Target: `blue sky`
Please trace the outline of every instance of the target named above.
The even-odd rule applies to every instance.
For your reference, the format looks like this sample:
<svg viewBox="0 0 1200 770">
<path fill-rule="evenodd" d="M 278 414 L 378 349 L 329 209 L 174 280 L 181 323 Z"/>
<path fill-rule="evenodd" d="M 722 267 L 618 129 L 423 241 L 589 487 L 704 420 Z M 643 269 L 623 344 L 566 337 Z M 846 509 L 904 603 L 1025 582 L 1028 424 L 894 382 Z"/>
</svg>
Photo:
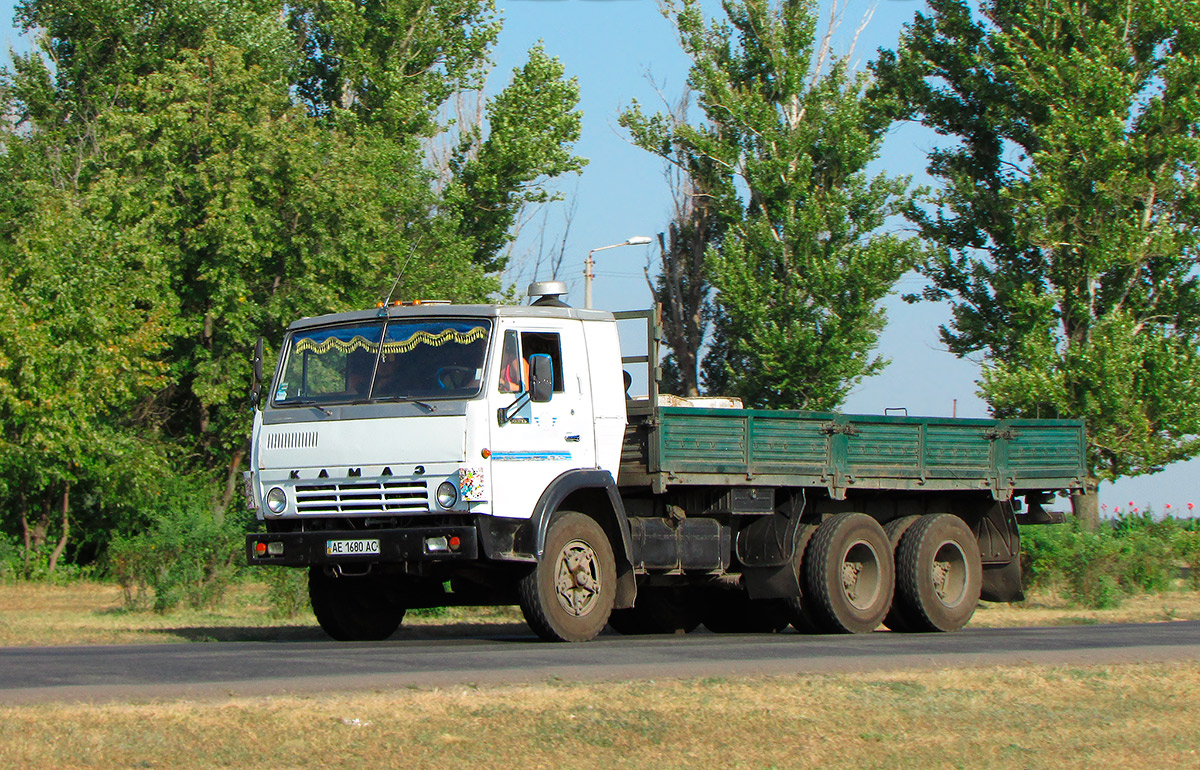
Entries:
<svg viewBox="0 0 1200 770">
<path fill-rule="evenodd" d="M 583 305 L 582 263 L 589 249 L 621 242 L 633 235 L 656 236 L 669 222 L 670 199 L 661 163 L 628 143 L 616 120 L 620 110 L 635 98 L 650 110 L 661 104 L 661 95 L 674 101 L 683 90 L 688 66 L 670 26 L 654 0 L 497 0 L 505 19 L 489 88 L 500 89 L 531 46 L 541 39 L 548 53 L 561 59 L 569 75 L 579 78 L 584 131 L 575 152 L 591 160 L 582 174 L 558 186 L 577 205 L 560 277 L 573 289 L 569 302 Z M 887 302 L 890 323 L 881 340 L 880 352 L 893 361 L 882 374 L 858 386 L 844 407 L 847 412 L 880 413 L 887 407 L 906 407 L 911 415 L 986 417 L 986 405 L 975 395 L 978 366 L 947 353 L 938 341 L 937 327 L 948 320 L 947 308 L 934 304 L 907 305 L 894 297 Z M 643 309 L 652 301 L 643 274 L 653 247 L 623 247 L 596 254 L 594 306 L 610 310 Z M 1101 485 L 1102 501 L 1108 508 L 1151 505 L 1158 512 L 1200 500 L 1194 480 L 1200 477 L 1200 460 L 1178 464 L 1157 475 Z M 853 55 L 861 67 L 879 47 L 894 47 L 902 26 L 924 7 L 920 0 L 850 0 L 835 48 L 844 55 L 858 22 L 873 8 L 873 18 L 858 40 Z M 937 138 L 916 126 L 893 128 L 877 166 L 891 174 L 906 174 L 923 183 L 925 156 Z M 515 251 L 510 280 L 523 288 L 533 276 L 534 258 L 543 221 L 541 213 L 526 225 Z M 561 205 L 546 210 L 544 228 L 548 245 L 559 241 L 567 208 Z M 29 46 L 11 26 L 11 2 L 4 0 L 5 48 Z M 923 284 L 915 274 L 901 280 L 899 291 L 916 292 Z"/>
</svg>

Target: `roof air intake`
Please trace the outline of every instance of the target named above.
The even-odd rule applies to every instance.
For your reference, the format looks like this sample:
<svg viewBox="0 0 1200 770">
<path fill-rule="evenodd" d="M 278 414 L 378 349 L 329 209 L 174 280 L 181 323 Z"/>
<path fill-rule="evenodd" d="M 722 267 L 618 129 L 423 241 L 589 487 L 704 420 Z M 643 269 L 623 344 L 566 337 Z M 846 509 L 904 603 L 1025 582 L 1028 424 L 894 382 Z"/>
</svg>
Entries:
<svg viewBox="0 0 1200 770">
<path fill-rule="evenodd" d="M 568 293 L 567 285 L 561 281 L 543 281 L 531 283 L 528 289 L 528 296 L 536 300 L 531 304 L 543 306 L 569 307 L 560 298 Z"/>
</svg>

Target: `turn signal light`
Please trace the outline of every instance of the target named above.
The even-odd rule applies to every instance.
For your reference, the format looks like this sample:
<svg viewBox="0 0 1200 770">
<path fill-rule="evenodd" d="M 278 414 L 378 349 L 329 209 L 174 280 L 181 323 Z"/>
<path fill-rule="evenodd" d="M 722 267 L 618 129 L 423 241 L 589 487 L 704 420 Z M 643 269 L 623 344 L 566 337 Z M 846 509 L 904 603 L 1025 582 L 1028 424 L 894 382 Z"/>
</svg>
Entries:
<svg viewBox="0 0 1200 770">
<path fill-rule="evenodd" d="M 262 556 L 266 555 L 267 551 L 267 547 L 266 543 L 260 541 L 255 544 L 255 552 L 257 556 Z"/>
<path fill-rule="evenodd" d="M 449 537 L 448 542 L 449 549 L 452 551 L 458 551 L 461 546 L 461 540 L 459 536 L 455 535 Z"/>
</svg>

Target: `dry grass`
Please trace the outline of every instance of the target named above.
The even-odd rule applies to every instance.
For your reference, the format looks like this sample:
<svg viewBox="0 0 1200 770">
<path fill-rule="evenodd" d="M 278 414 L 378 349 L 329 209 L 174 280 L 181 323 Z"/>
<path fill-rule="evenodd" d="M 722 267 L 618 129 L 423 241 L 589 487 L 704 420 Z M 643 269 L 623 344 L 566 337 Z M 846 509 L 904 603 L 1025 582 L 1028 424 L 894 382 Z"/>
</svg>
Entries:
<svg viewBox="0 0 1200 770">
<path fill-rule="evenodd" d="M 593 683 L 551 682 L 483 688 L 421 689 L 353 694 L 153 702 L 96 706 L 59 704 L 0 708 L 0 768 L 176 768 L 469 767 L 806 768 L 810 767 L 985 768 L 1200 767 L 1200 663 L 1164 665 L 956 669 L 879 674 Z M 164 615 L 122 610 L 119 588 L 101 583 L 62 586 L 0 585 L 0 644 L 144 643 L 205 639 L 324 638 L 310 615 L 287 621 L 270 617 L 261 586 L 239 586 L 218 612 L 180 611 Z M 1120 610 L 1086 611 L 1062 607 L 1051 597 L 1036 598 L 1022 606 L 982 606 L 972 625 L 1001 626 L 1200 618 L 1200 592 L 1132 598 Z M 505 608 L 407 620 L 405 634 L 444 636 L 482 628 L 524 629 L 515 610 Z"/>
<path fill-rule="evenodd" d="M 1127 597 L 1118 608 L 1099 610 L 1085 609 L 1071 606 L 1067 600 L 1055 595 L 1034 595 L 1019 604 L 1002 604 L 982 603 L 970 623 L 970 627 L 1011 627 L 1034 626 L 1087 625 L 1106 623 L 1141 623 L 1200 619 L 1200 591 L 1179 590 L 1156 594 L 1146 594 Z"/>
<path fill-rule="evenodd" d="M 1200 663 L 1165 665 L 970 669 L 884 674 L 604 683 L 569 683 L 301 697 L 242 698 L 106 706 L 52 705 L 0 709 L 0 768 L 218 768 L 235 767 L 576 768 L 806 768 L 811 767 L 968 768 L 1200 767 Z"/>
<path fill-rule="evenodd" d="M 22 583 L 0 585 L 0 646 L 28 646 L 159 643 L 199 641 L 325 640 L 310 612 L 289 619 L 272 615 L 263 585 L 251 583 L 235 587 L 218 609 L 204 611 L 180 609 L 165 614 L 124 610 L 119 587 L 105 583 L 79 583 L 62 586 Z M 983 604 L 971 622 L 971 627 L 999 627 L 1065 625 L 1200 619 L 1200 591 L 1180 591 L 1131 597 L 1115 610 L 1087 610 L 1071 607 L 1054 596 L 1036 596 L 1019 605 Z M 396 638 L 450 637 L 467 633 L 527 633 L 527 629 L 516 607 L 451 609 L 436 617 L 411 612 Z"/>
<path fill-rule="evenodd" d="M 130 611 L 124 608 L 120 587 L 113 584 L 81 582 L 60 586 L 37 583 L 0 584 L 0 646 L 30 646 L 163 643 L 197 641 L 244 641 L 327 640 L 310 611 L 291 618 L 280 618 L 271 612 L 264 586 L 254 582 L 232 588 L 219 608 L 208 610 L 179 609 L 160 614 L 148 610 Z M 400 633 L 411 638 L 452 636 L 466 632 L 467 626 L 509 633 L 527 631 L 519 611 L 511 607 L 454 609 L 434 618 L 411 612 Z"/>
</svg>

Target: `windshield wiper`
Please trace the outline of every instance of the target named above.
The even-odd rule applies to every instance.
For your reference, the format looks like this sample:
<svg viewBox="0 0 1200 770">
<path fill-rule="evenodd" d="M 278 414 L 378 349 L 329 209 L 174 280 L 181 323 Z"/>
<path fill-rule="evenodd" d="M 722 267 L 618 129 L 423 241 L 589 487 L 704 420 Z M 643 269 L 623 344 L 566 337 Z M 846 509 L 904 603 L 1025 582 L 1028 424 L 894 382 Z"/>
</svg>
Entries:
<svg viewBox="0 0 1200 770">
<path fill-rule="evenodd" d="M 335 415 L 333 412 L 317 403 L 315 399 L 295 399 L 285 403 L 287 403 L 313 407 L 327 416 L 331 417 Z"/>
<path fill-rule="evenodd" d="M 421 407 L 432 413 L 437 411 L 437 406 L 407 396 L 397 395 L 398 396 L 379 397 L 374 400 L 381 402 L 395 402 L 412 403 Z"/>
</svg>

